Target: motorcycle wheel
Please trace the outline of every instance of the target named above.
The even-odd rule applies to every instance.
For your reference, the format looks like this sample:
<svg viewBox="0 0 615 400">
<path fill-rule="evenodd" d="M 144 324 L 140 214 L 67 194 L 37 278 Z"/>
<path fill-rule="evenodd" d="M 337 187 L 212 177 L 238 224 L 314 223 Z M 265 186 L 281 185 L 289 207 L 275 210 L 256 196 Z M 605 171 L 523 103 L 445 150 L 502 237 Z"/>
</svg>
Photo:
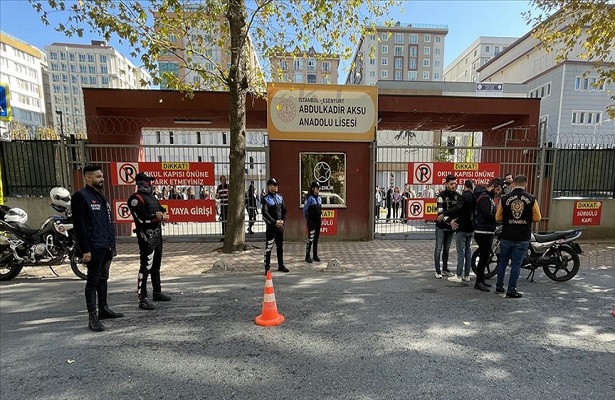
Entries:
<svg viewBox="0 0 615 400">
<path fill-rule="evenodd" d="M 499 254 L 495 254 L 491 253 L 491 258 L 488 264 L 485 268 L 485 279 L 489 279 L 497 274 L 497 267 L 499 260 Z M 472 268 L 474 273 L 476 274 L 479 258 L 479 251 L 478 249 L 473 252 L 472 258 Z"/>
<path fill-rule="evenodd" d="M 86 280 L 87 278 L 87 268 L 86 264 L 82 263 L 80 258 L 76 256 L 75 256 L 73 252 L 72 251 L 69 255 L 70 260 L 71 268 L 74 274 L 81 279 Z"/>
<path fill-rule="evenodd" d="M 7 257 L 7 259 L 0 262 L 0 281 L 7 281 L 12 279 L 18 276 L 24 266 L 20 266 L 11 264 L 11 257 Z"/>
<path fill-rule="evenodd" d="M 577 273 L 580 267 L 580 260 L 576 251 L 571 248 L 566 246 L 559 247 L 559 253 L 561 254 L 561 258 L 564 262 L 564 266 L 559 266 L 553 265 L 543 266 L 544 273 L 551 279 L 555 281 L 562 282 L 572 279 Z M 556 249 L 550 249 L 545 253 L 545 257 L 556 256 Z"/>
</svg>

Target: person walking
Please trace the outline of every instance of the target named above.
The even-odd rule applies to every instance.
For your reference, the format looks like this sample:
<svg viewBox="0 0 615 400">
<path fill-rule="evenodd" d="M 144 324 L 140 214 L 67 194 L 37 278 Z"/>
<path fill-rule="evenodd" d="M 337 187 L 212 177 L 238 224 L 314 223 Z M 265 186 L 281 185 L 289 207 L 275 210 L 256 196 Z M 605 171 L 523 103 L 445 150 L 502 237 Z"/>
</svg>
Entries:
<svg viewBox="0 0 615 400">
<path fill-rule="evenodd" d="M 87 278 L 85 288 L 85 297 L 89 320 L 88 327 L 93 331 L 102 331 L 106 329 L 99 319 L 117 318 L 124 317 L 123 313 L 114 312 L 109 308 L 107 299 L 108 281 L 111 262 L 116 253 L 115 233 L 113 223 L 113 215 L 110 204 L 103 191 L 104 185 L 104 179 L 101 167 L 97 165 L 88 165 L 82 170 L 87 185 L 71 197 L 71 207 L 78 254 L 87 267 Z M 97 301 L 98 299 L 98 314 L 96 313 Z"/>
<path fill-rule="evenodd" d="M 283 236 L 287 210 L 283 200 L 282 196 L 278 194 L 278 188 L 279 184 L 278 180 L 274 178 L 270 178 L 267 182 L 267 192 L 262 200 L 262 217 L 266 224 L 266 241 L 264 261 L 265 268 L 265 272 L 270 270 L 271 253 L 274 242 L 276 246 L 278 267 L 278 271 L 285 272 L 290 272 L 283 262 Z"/>
<path fill-rule="evenodd" d="M 464 189 L 457 203 L 452 207 L 442 214 L 444 222 L 448 223 L 455 232 L 457 256 L 457 266 L 456 275 L 449 277 L 449 281 L 457 282 L 470 281 L 470 275 L 472 260 L 472 254 L 471 245 L 474 229 L 475 205 L 475 198 L 473 193 L 474 185 L 473 180 L 466 180 L 464 183 Z"/>
<path fill-rule="evenodd" d="M 306 247 L 306 252 L 305 261 L 312 264 L 312 260 L 320 263 L 320 259 L 318 256 L 318 243 L 320 234 L 322 206 L 322 199 L 319 195 L 320 184 L 316 181 L 312 181 L 310 189 L 310 192 L 305 201 L 303 212 L 305 219 L 306 217 L 308 232 L 308 237 Z M 310 257 L 310 251 L 313 245 L 313 258 Z"/>
<path fill-rule="evenodd" d="M 219 201 L 220 213 L 220 218 L 222 225 L 222 237 L 220 241 L 224 241 L 224 237 L 226 232 L 226 228 L 228 213 L 228 186 L 226 178 L 223 174 L 220 178 L 220 184 L 217 186 L 216 197 Z"/>
<path fill-rule="evenodd" d="M 257 202 L 254 184 L 255 183 L 251 182 L 246 193 L 245 202 L 248 213 L 249 219 L 249 223 L 247 233 L 252 234 L 254 233 L 252 229 L 254 225 L 256 220 L 257 210 Z"/>
<path fill-rule="evenodd" d="M 496 293 L 504 293 L 504 278 L 509 260 L 511 269 L 506 297 L 513 298 L 519 298 L 523 296 L 516 288 L 521 266 L 526 254 L 531 238 L 531 223 L 541 221 L 541 212 L 535 197 L 526 191 L 527 183 L 527 177 L 523 175 L 517 175 L 514 179 L 512 184 L 513 190 L 508 194 L 503 196 L 498 204 L 496 212 L 496 220 L 502 223 L 502 232 L 500 246 L 500 258 L 498 263 L 497 272 Z"/>
<path fill-rule="evenodd" d="M 440 279 L 444 276 L 452 276 L 455 275 L 448 270 L 448 260 L 450 247 L 454 233 L 450 225 L 444 221 L 444 213 L 454 206 L 458 202 L 460 195 L 456 192 L 457 184 L 457 178 L 453 175 L 447 175 L 445 182 L 445 188 L 439 194 L 437 198 L 437 216 L 435 234 L 436 239 L 434 253 L 435 275 L 436 279 Z M 442 260 L 442 269 L 439 261 Z"/>
<path fill-rule="evenodd" d="M 474 288 L 489 293 L 491 285 L 486 282 L 484 277 L 486 268 L 491 258 L 492 245 L 497 223 L 495 218 L 496 208 L 494 198 L 500 193 L 503 184 L 502 180 L 498 178 L 494 178 L 485 186 L 477 186 L 474 192 L 474 196 L 476 200 L 475 225 L 475 240 L 478 246 L 479 256 L 479 260 L 476 269 L 476 280 Z"/>
<path fill-rule="evenodd" d="M 150 275 L 153 292 L 152 297 L 154 301 L 170 301 L 172 298 L 161 292 L 160 274 L 162 251 L 163 245 L 161 223 L 169 221 L 169 216 L 158 200 L 152 195 L 152 181 L 156 179 L 143 172 L 136 175 L 137 191 L 128 198 L 127 202 L 136 226 L 135 232 L 137 236 L 140 258 L 140 266 L 137 283 L 137 295 L 140 309 L 151 310 L 157 308 L 147 300 L 147 279 Z"/>
</svg>

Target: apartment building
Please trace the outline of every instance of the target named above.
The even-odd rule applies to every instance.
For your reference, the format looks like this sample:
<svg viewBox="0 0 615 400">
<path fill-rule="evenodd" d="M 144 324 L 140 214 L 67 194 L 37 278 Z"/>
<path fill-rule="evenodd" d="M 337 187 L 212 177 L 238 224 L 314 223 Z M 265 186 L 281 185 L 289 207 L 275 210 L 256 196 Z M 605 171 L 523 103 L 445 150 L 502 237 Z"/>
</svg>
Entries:
<svg viewBox="0 0 615 400">
<path fill-rule="evenodd" d="M 306 51 L 296 48 L 292 53 L 274 56 L 270 58 L 271 72 L 271 82 L 277 82 L 311 83 L 324 84 L 337 84 L 340 60 L 339 56 L 334 56 L 317 52 L 311 47 Z"/>
<path fill-rule="evenodd" d="M 13 137 L 26 138 L 33 138 L 39 128 L 45 125 L 47 111 L 45 110 L 43 68 L 46 63 L 46 54 L 39 49 L 4 32 L 0 32 L 0 82 L 8 85 L 10 93 L 10 100 L 12 115 L 11 130 L 14 130 Z M 9 137 L 9 122 L 0 122 L 3 135 Z"/>
<path fill-rule="evenodd" d="M 91 41 L 91 44 L 54 43 L 44 47 L 48 61 L 51 108 L 55 114 L 62 118 L 62 126 L 65 134 L 85 134 L 84 102 L 81 88 L 88 87 L 123 89 L 145 89 L 150 87 L 150 76 L 146 71 L 133 65 L 131 61 L 105 42 L 101 41 Z M 56 131 L 60 128 L 56 120 Z"/>
<path fill-rule="evenodd" d="M 455 82 L 478 82 L 477 77 L 477 69 L 484 65 L 492 58 L 508 48 L 514 42 L 519 38 L 511 37 L 490 37 L 480 36 L 449 65 L 446 68 L 444 72 L 444 80 Z"/>
<path fill-rule="evenodd" d="M 447 25 L 415 24 L 402 24 L 398 22 L 394 27 L 377 27 L 375 34 L 364 36 L 360 41 L 352 61 L 352 67 L 346 79 L 346 84 L 374 85 L 379 81 L 393 80 L 398 81 L 443 81 L 445 40 L 448 30 Z"/>
<path fill-rule="evenodd" d="M 612 103 L 609 93 L 615 92 L 615 83 L 611 82 L 604 85 L 596 86 L 598 75 L 592 63 L 575 56 L 583 51 L 579 46 L 572 50 L 568 59 L 558 64 L 555 59 L 555 52 L 548 53 L 540 46 L 538 41 L 529 32 L 477 70 L 480 82 L 498 82 L 523 83 L 527 85 L 527 96 L 541 98 L 540 132 L 544 143 L 551 143 L 556 146 L 581 144 L 612 145 L 615 134 L 615 123 L 606 113 L 606 107 Z M 614 60 L 615 52 L 613 48 L 610 59 Z"/>
</svg>

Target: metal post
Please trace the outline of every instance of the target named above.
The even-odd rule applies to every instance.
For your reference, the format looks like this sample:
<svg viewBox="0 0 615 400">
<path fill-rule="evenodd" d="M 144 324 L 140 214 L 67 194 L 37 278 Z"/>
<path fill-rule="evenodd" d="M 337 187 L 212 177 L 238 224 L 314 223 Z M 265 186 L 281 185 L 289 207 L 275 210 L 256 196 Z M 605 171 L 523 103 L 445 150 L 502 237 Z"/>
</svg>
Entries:
<svg viewBox="0 0 615 400">
<path fill-rule="evenodd" d="M 61 186 L 65 188 L 67 187 L 68 180 L 66 168 L 67 161 L 67 151 L 65 142 L 63 120 L 63 112 L 60 110 L 56 110 L 56 114 L 59 115 L 60 123 L 60 139 L 59 143 L 60 147 L 60 176 Z"/>
</svg>

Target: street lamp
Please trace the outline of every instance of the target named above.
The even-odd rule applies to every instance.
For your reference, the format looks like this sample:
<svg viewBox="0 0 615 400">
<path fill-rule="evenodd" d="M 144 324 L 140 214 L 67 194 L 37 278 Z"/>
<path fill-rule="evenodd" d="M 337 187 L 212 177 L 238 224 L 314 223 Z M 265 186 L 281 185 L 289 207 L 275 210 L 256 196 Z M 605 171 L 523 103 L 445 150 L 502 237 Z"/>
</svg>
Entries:
<svg viewBox="0 0 615 400">
<path fill-rule="evenodd" d="M 596 145 L 595 144 L 596 134 L 597 127 L 602 125 L 602 123 L 612 121 L 612 119 L 607 119 L 598 122 L 594 124 L 594 129 L 592 137 L 592 146 Z"/>
</svg>

